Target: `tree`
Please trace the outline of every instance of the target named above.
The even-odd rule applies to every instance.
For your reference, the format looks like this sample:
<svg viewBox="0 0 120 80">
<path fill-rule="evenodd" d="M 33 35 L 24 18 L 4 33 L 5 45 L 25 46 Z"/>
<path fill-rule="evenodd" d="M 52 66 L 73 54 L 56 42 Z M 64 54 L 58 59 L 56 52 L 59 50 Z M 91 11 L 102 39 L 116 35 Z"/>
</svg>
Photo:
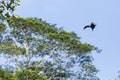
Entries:
<svg viewBox="0 0 120 80">
<path fill-rule="evenodd" d="M 9 0 L 11 1 L 5 0 L 1 0 L 3 1 L 0 1 L 1 6 L 0 7 L 0 21 L 1 19 L 0 26 L 0 46 L 1 56 L 2 54 L 7 58 L 6 62 L 7 64 L 1 66 L 5 68 L 16 75 L 18 79 L 22 80 L 23 79 L 40 79 L 44 79 L 41 75 L 41 74 L 45 76 L 47 78 L 52 80 L 59 79 L 75 79 L 94 80 L 99 79 L 95 76 L 98 71 L 92 63 L 93 59 L 90 55 L 91 51 L 96 50 L 100 51 L 95 47 L 89 44 L 81 42 L 79 37 L 73 32 L 67 32 L 62 28 L 57 28 L 55 24 L 51 24 L 38 18 L 26 18 L 16 17 L 13 13 L 14 9 L 15 11 L 15 7 L 19 5 L 20 1 L 18 0 Z M 35 76 L 33 77 L 31 78 L 31 76 Z M 77 70 L 74 69 L 77 68 Z M 14 64 L 12 65 L 9 64 Z"/>
<path fill-rule="evenodd" d="M 13 74 L 7 70 L 4 70 L 0 68 L 0 80 L 18 80 L 18 78 Z"/>
<path fill-rule="evenodd" d="M 96 50 L 97 48 L 89 44 L 85 43 L 81 43 L 80 38 L 73 32 L 67 32 L 63 29 L 61 28 L 59 29 L 49 23 L 47 23 L 41 19 L 35 18 L 26 18 L 28 19 L 22 18 L 17 18 L 13 16 L 8 22 L 9 32 L 5 33 L 4 38 L 1 39 L 0 49 L 2 53 L 7 54 L 9 59 L 13 61 L 14 61 L 15 67 L 13 67 L 14 73 L 16 73 L 16 71 L 21 70 L 27 69 L 28 70 L 34 70 L 39 73 L 41 73 L 50 79 L 61 78 L 66 78 L 66 79 L 70 78 L 75 77 L 79 79 L 82 78 L 89 79 L 93 79 L 93 76 L 96 80 L 95 74 L 99 71 L 92 65 L 92 56 L 89 56 L 89 55 L 92 50 Z M 74 69 L 72 70 L 73 66 L 75 68 L 76 65 L 78 65 L 77 68 L 81 69 L 77 71 L 77 75 L 76 72 Z M 82 75 L 80 75 L 81 73 L 82 71 Z"/>
<path fill-rule="evenodd" d="M 12 15 L 13 15 L 14 10 L 15 12 L 15 7 L 19 6 L 20 4 L 20 0 L 1 0 L 0 3 L 0 19 L 2 20 L 6 20 L 4 19 L 9 20 L 11 16 Z"/>
<path fill-rule="evenodd" d="M 0 67 L 0 80 L 46 80 L 46 78 L 40 74 L 39 74 L 34 71 L 26 70 L 18 71 L 16 72 L 18 73 L 14 74 L 8 70 L 6 69 L 1 69 Z"/>
<path fill-rule="evenodd" d="M 46 80 L 46 78 L 40 74 L 39 75 L 36 71 L 30 70 L 21 70 L 23 71 L 19 71 L 16 73 L 16 77 L 17 76 L 19 80 Z"/>
</svg>

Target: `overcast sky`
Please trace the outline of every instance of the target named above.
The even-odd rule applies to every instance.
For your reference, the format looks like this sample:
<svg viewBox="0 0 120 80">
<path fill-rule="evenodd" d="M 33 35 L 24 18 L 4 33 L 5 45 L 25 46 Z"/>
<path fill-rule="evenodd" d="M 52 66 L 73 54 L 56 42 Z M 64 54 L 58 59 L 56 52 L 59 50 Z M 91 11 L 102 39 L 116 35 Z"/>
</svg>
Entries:
<svg viewBox="0 0 120 80">
<path fill-rule="evenodd" d="M 23 17 L 38 17 L 43 19 L 50 23 L 57 24 L 58 27 L 64 27 L 64 29 L 68 31 L 72 31 L 76 32 L 81 39 L 82 42 L 86 42 L 98 47 L 103 50 L 101 54 L 92 53 L 94 57 L 95 60 L 93 61 L 96 66 L 100 71 L 97 76 L 101 78 L 101 80 L 109 80 L 110 78 L 114 79 L 117 75 L 117 73 L 120 69 L 120 26 L 120 0 L 21 0 L 21 6 L 16 9 L 15 13 Z M 93 31 L 90 29 L 83 30 L 83 27 L 86 25 L 92 23 L 90 22 L 95 22 L 97 25 L 94 31 Z"/>
</svg>

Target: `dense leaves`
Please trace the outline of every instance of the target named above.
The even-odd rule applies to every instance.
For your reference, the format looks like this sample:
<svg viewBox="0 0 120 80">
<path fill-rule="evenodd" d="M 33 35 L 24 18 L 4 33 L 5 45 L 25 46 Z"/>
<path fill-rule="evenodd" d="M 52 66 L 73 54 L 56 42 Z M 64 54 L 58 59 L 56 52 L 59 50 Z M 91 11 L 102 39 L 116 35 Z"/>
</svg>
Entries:
<svg viewBox="0 0 120 80">
<path fill-rule="evenodd" d="M 20 0 L 1 0 L 0 3 L 0 19 L 5 20 L 3 19 L 8 19 L 6 20 L 10 19 L 11 15 L 12 15 L 14 10 L 15 10 L 15 7 L 20 5 Z"/>
<path fill-rule="evenodd" d="M 51 24 L 44 21 L 40 18 L 23 18 L 16 15 L 13 15 L 13 11 L 14 11 L 16 6 L 20 5 L 20 0 L 1 0 L 0 3 L 0 34 L 0 51 L 1 55 L 3 55 L 6 62 L 1 65 L 1 73 L 0 75 L 2 80 L 6 80 L 8 78 L 12 80 L 47 80 L 43 77 L 45 77 L 50 80 L 63 79 L 70 80 L 68 79 L 77 80 L 97 80 L 99 79 L 95 76 L 98 71 L 92 63 L 93 59 L 90 52 L 94 50 L 99 51 L 98 48 L 94 47 L 94 46 L 87 43 L 82 43 L 79 38 L 75 32 L 68 32 L 66 31 L 62 28 L 58 28 L 57 29 L 56 24 Z M 5 70 L 2 69 L 5 68 Z"/>
<path fill-rule="evenodd" d="M 40 74 L 36 73 L 35 71 L 27 70 L 17 71 L 15 75 L 14 73 L 8 71 L 7 69 L 3 70 L 5 69 L 0 69 L 0 80 L 46 80 L 48 79 L 44 79 L 46 78 Z"/>
<path fill-rule="evenodd" d="M 47 80 L 45 77 L 35 71 L 29 70 L 22 70 L 24 71 L 19 71 L 16 73 L 16 77 L 17 76 L 19 80 Z"/>
<path fill-rule="evenodd" d="M 5 24 L 1 23 L 0 24 L 0 32 L 4 31 L 6 28 Z"/>
<path fill-rule="evenodd" d="M 81 43 L 80 38 L 73 32 L 67 32 L 62 28 L 57 28 L 56 26 L 46 22 L 41 19 L 35 18 L 24 18 L 12 16 L 10 20 L 9 19 L 7 24 L 8 26 L 8 32 L 4 32 L 4 38 L 1 39 L 0 49 L 2 53 L 9 55 L 10 62 L 15 65 L 12 70 L 15 73 L 20 70 L 25 70 L 21 73 L 25 73 L 27 74 L 32 75 L 36 74 L 40 73 L 49 79 L 70 79 L 68 78 L 75 79 L 90 79 L 95 80 L 98 78 L 95 76 L 98 71 L 92 63 L 92 56 L 90 56 L 92 50 L 96 50 L 98 49 L 91 45 L 86 43 Z M 29 74 L 29 69 L 33 70 L 32 71 L 32 74 L 31 73 Z M 25 78 L 26 78 L 26 76 L 22 77 Z M 24 75 L 22 74 L 20 73 L 20 75 Z M 77 70 L 75 69 L 76 67 L 77 69 Z"/>
<path fill-rule="evenodd" d="M 0 80 L 18 80 L 18 78 L 12 73 L 7 70 L 0 69 Z"/>
</svg>

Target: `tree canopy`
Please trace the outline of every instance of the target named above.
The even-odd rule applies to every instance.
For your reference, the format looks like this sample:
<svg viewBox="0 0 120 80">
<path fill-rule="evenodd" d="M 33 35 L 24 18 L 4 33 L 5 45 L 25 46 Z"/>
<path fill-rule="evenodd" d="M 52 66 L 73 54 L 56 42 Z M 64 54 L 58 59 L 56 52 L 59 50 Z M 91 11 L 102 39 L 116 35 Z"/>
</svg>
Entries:
<svg viewBox="0 0 120 80">
<path fill-rule="evenodd" d="M 8 56 L 7 58 L 12 59 L 12 60 L 15 65 L 15 67 L 11 66 L 8 67 L 12 67 L 14 73 L 16 73 L 16 71 L 21 70 L 28 69 L 38 71 L 36 72 L 41 73 L 47 77 L 52 79 L 55 78 L 59 78 L 63 77 L 65 78 L 69 78 L 73 76 L 78 76 L 75 78 L 77 78 L 81 79 L 86 77 L 84 75 L 89 75 L 89 77 L 87 76 L 86 78 L 92 78 L 95 76 L 91 76 L 94 74 L 98 72 L 98 71 L 92 63 L 92 56 L 90 56 L 92 50 L 96 50 L 96 47 L 86 43 L 82 43 L 76 33 L 72 32 L 67 32 L 63 29 L 62 28 L 58 28 L 52 24 L 46 22 L 41 19 L 37 18 L 20 18 L 22 17 L 17 18 L 13 16 L 12 16 L 10 20 L 7 20 L 7 26 L 3 22 L 2 25 L 7 28 L 3 30 L 2 30 L 0 47 L 0 51 Z M 77 71 L 77 75 L 75 70 L 70 70 L 73 68 L 72 67 L 81 69 Z M 78 75 L 82 73 L 83 75 L 81 76 L 82 75 Z"/>
<path fill-rule="evenodd" d="M 93 58 L 91 54 L 93 50 L 99 51 L 98 48 L 94 47 L 94 46 L 87 43 L 82 43 L 80 39 L 75 32 L 68 32 L 63 29 L 64 28 L 59 28 L 54 24 L 48 23 L 40 18 L 24 18 L 14 15 L 12 15 L 12 13 L 15 9 L 15 7 L 19 5 L 21 1 L 17 0 L 9 0 L 11 1 L 6 0 L 2 0 L 1 2 L 0 0 L 0 21 L 1 19 L 0 26 L 0 55 L 3 55 L 6 62 L 5 63 L 1 65 L 1 73 L 5 72 L 5 77 L 8 72 L 10 76 L 14 76 L 12 77 L 14 78 L 10 77 L 14 80 L 33 80 L 37 79 L 41 80 L 51 79 L 49 80 L 62 79 L 73 79 L 78 80 L 76 79 L 89 80 L 98 80 L 96 74 L 98 71 L 94 65 L 92 64 Z M 3 67 L 4 68 L 6 69 L 4 71 Z M 3 75 L 1 74 L 0 74 L 1 77 Z"/>
<path fill-rule="evenodd" d="M 10 19 L 11 15 L 13 15 L 13 11 L 14 12 L 16 7 L 20 5 L 20 0 L 1 0 L 0 3 L 0 18 L 1 20 L 8 19 L 6 20 Z"/>
</svg>

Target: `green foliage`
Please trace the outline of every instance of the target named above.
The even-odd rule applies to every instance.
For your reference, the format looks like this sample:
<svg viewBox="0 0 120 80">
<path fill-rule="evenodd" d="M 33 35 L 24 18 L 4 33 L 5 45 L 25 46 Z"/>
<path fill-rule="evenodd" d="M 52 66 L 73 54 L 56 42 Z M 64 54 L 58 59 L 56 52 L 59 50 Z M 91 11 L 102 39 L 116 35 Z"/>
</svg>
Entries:
<svg viewBox="0 0 120 80">
<path fill-rule="evenodd" d="M 19 80 L 47 80 L 45 77 L 38 73 L 32 70 L 21 70 L 23 71 L 19 71 L 16 73 L 16 77 L 17 76 Z"/>
<path fill-rule="evenodd" d="M 39 77 L 39 75 L 37 76 L 40 72 L 47 78 L 49 79 L 62 78 L 69 79 L 67 78 L 72 78 L 72 76 L 75 76 L 74 80 L 75 79 L 83 79 L 81 78 L 88 79 L 97 79 L 95 76 L 98 71 L 92 64 L 92 56 L 89 56 L 92 50 L 97 50 L 95 47 L 89 44 L 81 42 L 79 37 L 73 32 L 68 32 L 66 31 L 62 28 L 58 28 L 51 24 L 46 22 L 41 19 L 35 18 L 23 18 L 19 17 L 17 18 L 13 16 L 12 16 L 10 20 L 8 20 L 8 24 L 9 28 L 10 28 L 9 33 L 4 33 L 5 35 L 5 37 L 1 40 L 0 49 L 2 53 L 10 55 L 12 58 L 11 62 L 15 64 L 16 65 L 13 70 L 13 72 L 17 72 L 17 73 L 16 73 L 19 78 L 22 78 L 19 76 L 21 76 L 26 79 L 27 78 L 31 78 L 36 75 L 36 76 Z M 71 69 L 76 67 L 76 64 L 77 66 L 80 70 L 75 71 L 77 70 Z M 32 70 L 30 70 L 27 68 L 32 68 Z M 78 74 L 82 73 L 82 75 L 80 75 Z M 87 77 L 83 75 L 88 75 Z M 27 76 L 24 74 L 28 74 Z M 17 71 L 21 70 L 18 72 Z"/>
<path fill-rule="evenodd" d="M 0 23 L 0 32 L 3 32 L 6 28 L 6 26 L 2 23 Z"/>
<path fill-rule="evenodd" d="M 12 14 L 14 10 L 15 12 L 15 7 L 20 5 L 20 0 L 1 0 L 0 3 L 0 18 L 1 20 L 8 19 L 6 20 L 10 19 L 10 18 Z"/>
<path fill-rule="evenodd" d="M 49 80 L 62 79 L 68 79 L 93 80 L 97 80 L 99 79 L 95 76 L 98 71 L 92 63 L 93 59 L 89 54 L 94 50 L 99 51 L 98 48 L 91 45 L 87 43 L 82 43 L 79 38 L 75 32 L 68 32 L 66 31 L 62 28 L 58 28 L 57 29 L 56 24 L 51 24 L 38 18 L 23 18 L 16 15 L 12 15 L 16 7 L 20 5 L 20 0 L 1 0 L 0 3 L 0 34 L 0 52 L 4 54 L 6 60 L 8 65 L 3 65 L 1 66 L 6 66 L 8 70 L 6 70 L 0 69 L 0 79 L 3 80 L 37 80 L 35 79 L 42 80 L 46 80 L 46 78 L 51 79 Z M 12 70 L 11 71 L 10 67 L 11 62 L 15 66 L 12 66 Z M 9 57 L 6 57 L 6 53 L 7 55 Z M 74 68 L 78 68 L 77 70 Z"/>
<path fill-rule="evenodd" d="M 15 55 L 19 55 L 24 53 L 25 51 L 26 50 L 22 49 L 19 47 L 15 45 L 11 45 L 7 44 L 3 43 L 5 44 L 1 43 L 0 46 L 0 48 L 1 52 L 5 52 L 10 55 L 14 55 L 15 53 Z M 13 53 L 14 53 L 14 54 L 13 54 Z"/>
<path fill-rule="evenodd" d="M 28 31 L 30 30 L 35 31 L 33 32 L 41 35 L 51 40 L 55 40 L 59 42 L 62 42 L 63 45 L 63 43 L 68 46 L 70 47 L 67 49 L 71 50 L 70 49 L 76 52 L 79 52 L 84 53 L 89 52 L 93 49 L 95 48 L 89 44 L 81 44 L 80 39 L 79 41 L 79 37 L 77 37 L 75 33 L 72 32 L 70 33 L 63 30 L 59 31 L 60 30 L 54 27 L 50 27 L 52 26 L 46 23 L 44 23 L 41 19 L 41 22 L 39 22 L 35 19 L 29 18 L 25 19 L 21 18 L 17 19 L 13 18 L 14 19 L 9 20 L 9 25 L 14 28 L 17 27 L 21 29 L 20 32 L 21 30 L 24 31 Z"/>
<path fill-rule="evenodd" d="M 13 73 L 7 70 L 5 70 L 1 68 L 0 71 L 0 80 L 47 80 L 45 77 L 40 74 L 39 74 L 34 71 L 28 70 L 17 71 L 16 74 Z"/>
<path fill-rule="evenodd" d="M 0 69 L 0 80 L 18 80 L 18 78 L 12 73 L 7 70 Z"/>
</svg>

